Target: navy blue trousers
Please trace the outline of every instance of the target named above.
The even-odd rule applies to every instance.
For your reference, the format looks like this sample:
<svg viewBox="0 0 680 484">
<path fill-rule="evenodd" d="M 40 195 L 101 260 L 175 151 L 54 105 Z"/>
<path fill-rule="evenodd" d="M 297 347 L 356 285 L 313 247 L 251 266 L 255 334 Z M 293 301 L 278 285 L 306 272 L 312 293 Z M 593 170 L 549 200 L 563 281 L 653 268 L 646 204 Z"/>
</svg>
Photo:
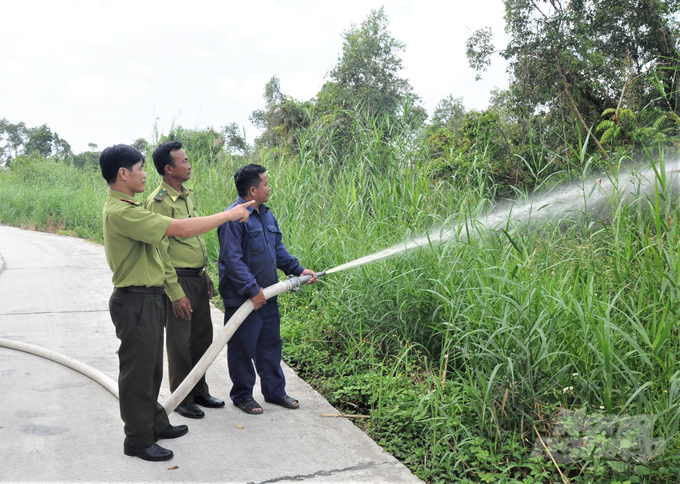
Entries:
<svg viewBox="0 0 680 484">
<path fill-rule="evenodd" d="M 277 301 L 275 299 L 266 302 L 264 306 L 250 314 L 236 331 L 228 343 L 227 359 L 230 376 L 233 384 L 230 394 L 230 399 L 236 404 L 252 397 L 252 392 L 256 379 L 256 371 L 260 378 L 262 394 L 267 402 L 276 401 L 285 396 L 285 378 L 281 367 L 282 341 L 280 334 L 280 316 Z M 225 325 L 238 308 L 226 307 L 224 317 Z"/>
</svg>

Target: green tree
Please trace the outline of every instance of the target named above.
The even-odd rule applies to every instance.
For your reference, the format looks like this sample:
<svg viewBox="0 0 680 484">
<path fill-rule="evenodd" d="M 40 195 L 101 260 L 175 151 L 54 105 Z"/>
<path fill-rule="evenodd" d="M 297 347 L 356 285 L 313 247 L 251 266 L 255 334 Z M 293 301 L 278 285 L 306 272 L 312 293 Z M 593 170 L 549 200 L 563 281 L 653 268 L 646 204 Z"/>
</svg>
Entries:
<svg viewBox="0 0 680 484">
<path fill-rule="evenodd" d="M 73 155 L 71 147 L 69 143 L 64 139 L 59 137 L 55 131 L 53 138 L 54 156 L 58 159 L 63 161 L 69 159 Z"/>
<path fill-rule="evenodd" d="M 237 123 L 232 122 L 224 126 L 221 131 L 225 139 L 225 146 L 229 151 L 233 153 L 235 152 L 242 155 L 247 155 L 250 151 L 250 147 L 247 142 L 245 136 L 245 131 L 239 128 Z"/>
<path fill-rule="evenodd" d="M 466 111 L 462 98 L 454 98 L 452 94 L 438 102 L 429 123 L 425 125 L 423 130 L 422 135 L 425 140 L 425 146 L 429 151 L 430 158 L 435 158 L 443 156 L 451 150 L 455 144 L 456 137 L 459 135 L 460 129 L 465 119 Z"/>
<path fill-rule="evenodd" d="M 37 127 L 29 128 L 22 122 L 15 124 L 10 123 L 6 118 L 0 120 L 0 163 L 5 164 L 10 164 L 13 159 L 23 154 L 30 155 L 37 153 L 43 157 L 53 156 L 58 159 L 63 160 L 69 158 L 72 154 L 71 148 L 68 142 L 60 137 L 57 133 L 53 133 L 46 123 Z"/>
<path fill-rule="evenodd" d="M 148 149 L 149 145 L 148 141 L 144 138 L 139 138 L 132 142 L 130 146 L 134 147 L 134 148 L 143 153 Z M 97 148 L 96 144 L 93 151 L 97 150 Z"/>
<path fill-rule="evenodd" d="M 17 124 L 10 123 L 6 118 L 1 118 L 0 123 L 0 151 L 1 163 L 9 164 L 11 160 L 20 154 L 28 138 L 28 132 L 25 123 L 21 122 Z"/>
<path fill-rule="evenodd" d="M 439 101 L 433 112 L 429 126 L 434 129 L 438 129 L 442 127 L 446 127 L 452 129 L 458 128 L 463 122 L 466 112 L 462 97 L 454 98 L 452 94 Z"/>
<path fill-rule="evenodd" d="M 572 121 L 564 123 L 572 142 L 597 124 L 604 110 L 623 104 L 637 111 L 651 104 L 666 103 L 666 108 L 677 112 L 679 107 L 677 98 L 679 69 L 677 12 L 680 0 L 652 0 L 643 2 L 636 0 L 574 0 L 562 2 L 555 0 L 504 0 L 506 8 L 506 29 L 509 39 L 508 45 L 499 53 L 509 61 L 510 90 L 514 99 L 514 108 L 524 116 L 532 116 L 538 113 L 551 113 L 555 120 L 566 117 Z M 489 55 L 494 51 L 489 31 L 477 31 L 468 42 L 468 55 L 471 66 L 481 72 L 488 63 Z M 655 87 L 647 78 L 651 73 L 660 79 Z M 604 153 L 598 139 L 593 137 L 595 144 Z M 663 93 L 659 95 L 659 85 Z"/>
<path fill-rule="evenodd" d="M 416 98 L 408 80 L 399 76 L 404 67 L 400 55 L 405 51 L 405 44 L 395 39 L 388 30 L 389 21 L 383 6 L 377 10 L 372 10 L 360 26 L 353 25 L 343 33 L 343 50 L 334 69 L 328 73 L 328 79 L 318 97 L 317 107 L 323 112 L 330 112 L 339 107 L 344 109 L 355 110 L 360 107 L 371 118 L 379 115 L 394 114 L 401 104 L 406 95 Z"/>
<path fill-rule="evenodd" d="M 71 164 L 76 167 L 80 168 L 84 168 L 88 167 L 93 168 L 99 168 L 99 160 L 100 152 L 96 151 L 84 151 L 71 157 Z"/>
<path fill-rule="evenodd" d="M 313 108 L 312 102 L 306 102 L 298 101 L 282 93 L 279 78 L 274 75 L 264 87 L 265 109 L 253 111 L 250 120 L 254 126 L 262 130 L 262 135 L 255 140 L 256 146 L 289 148 L 295 146 L 295 136 L 297 131 L 309 126 L 311 117 L 310 112 Z M 241 143 L 236 138 L 234 142 Z"/>
<path fill-rule="evenodd" d="M 426 117 L 425 109 L 418 105 L 419 101 L 407 79 L 402 78 L 400 74 L 404 67 L 401 57 L 406 45 L 393 37 L 388 29 L 389 21 L 384 9 L 371 10 L 360 26 L 353 24 L 343 33 L 344 43 L 337 64 L 327 75 L 327 81 L 317 95 L 313 114 L 312 131 L 317 139 L 322 139 L 326 147 L 323 151 L 342 163 L 356 156 L 356 146 L 365 134 L 376 129 L 380 130 L 382 139 L 386 144 L 395 133 L 402 133 L 401 129 L 382 129 L 397 122 L 410 130 L 415 125 L 420 126 Z"/>
<path fill-rule="evenodd" d="M 45 157 L 52 155 L 54 136 L 50 128 L 45 123 L 44 125 L 34 128 L 28 128 L 28 140 L 24 147 L 24 151 L 27 155 L 36 152 Z"/>
<path fill-rule="evenodd" d="M 159 143 L 170 141 L 182 141 L 183 147 L 191 159 L 195 159 L 201 157 L 207 161 L 211 161 L 216 159 L 223 155 L 224 137 L 210 126 L 204 129 L 187 129 L 180 126 L 173 126 L 167 136 L 161 136 Z"/>
</svg>

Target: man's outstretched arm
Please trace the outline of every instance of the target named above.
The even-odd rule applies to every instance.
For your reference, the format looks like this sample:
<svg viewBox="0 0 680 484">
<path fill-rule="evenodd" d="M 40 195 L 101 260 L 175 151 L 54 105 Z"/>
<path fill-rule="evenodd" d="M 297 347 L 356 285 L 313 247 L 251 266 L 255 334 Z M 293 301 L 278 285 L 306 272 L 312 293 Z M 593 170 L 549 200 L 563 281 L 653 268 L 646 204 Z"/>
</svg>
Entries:
<svg viewBox="0 0 680 484">
<path fill-rule="evenodd" d="M 204 234 L 224 223 L 231 221 L 235 221 L 244 222 L 248 220 L 249 214 L 247 207 L 252 205 L 255 201 L 250 201 L 243 204 L 239 204 L 227 211 L 208 216 L 183 219 L 173 219 L 165 232 L 166 236 L 190 237 Z"/>
</svg>

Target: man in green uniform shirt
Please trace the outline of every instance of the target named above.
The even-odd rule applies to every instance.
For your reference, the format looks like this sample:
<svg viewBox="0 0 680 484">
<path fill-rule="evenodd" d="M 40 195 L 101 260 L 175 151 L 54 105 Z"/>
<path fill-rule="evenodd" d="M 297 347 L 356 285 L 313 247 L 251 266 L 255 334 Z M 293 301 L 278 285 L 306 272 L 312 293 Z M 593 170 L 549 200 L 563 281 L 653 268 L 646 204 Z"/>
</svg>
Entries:
<svg viewBox="0 0 680 484">
<path fill-rule="evenodd" d="M 202 238 L 198 236 L 188 238 L 164 237 L 160 249 L 165 268 L 165 289 L 167 305 L 166 336 L 170 389 L 173 393 L 201 358 L 212 342 L 213 332 L 209 301 L 213 297 L 214 285 L 205 270 L 208 260 L 207 252 Z M 198 216 L 193 191 L 182 185 L 190 179 L 192 167 L 180 141 L 161 143 L 152 154 L 156 169 L 163 179 L 159 187 L 146 199 L 145 206 L 148 210 L 176 219 L 185 219 Z M 204 375 L 175 411 L 188 418 L 203 418 L 205 413 L 195 404 L 212 408 L 223 407 L 225 402 L 211 396 Z"/>
<path fill-rule="evenodd" d="M 101 174 L 110 186 L 103 212 L 103 233 L 107 261 L 113 272 L 112 282 L 115 287 L 109 303 L 110 314 L 121 343 L 119 349 L 119 403 L 125 431 L 124 454 L 131 456 L 137 456 L 145 460 L 158 461 L 168 460 L 173 456 L 173 452 L 156 444 L 156 440 L 180 437 L 189 430 L 186 425 L 172 426 L 163 407 L 157 401 L 162 378 L 163 330 L 166 313 L 163 298 L 164 269 L 158 246 L 166 236 L 190 237 L 202 234 L 228 221 L 244 221 L 248 219 L 247 203 L 211 216 L 177 220 L 148 211 L 134 198 L 134 194 L 144 192 L 146 175 L 143 170 L 144 158 L 136 149 L 126 145 L 114 145 L 103 150 L 100 156 Z"/>
</svg>

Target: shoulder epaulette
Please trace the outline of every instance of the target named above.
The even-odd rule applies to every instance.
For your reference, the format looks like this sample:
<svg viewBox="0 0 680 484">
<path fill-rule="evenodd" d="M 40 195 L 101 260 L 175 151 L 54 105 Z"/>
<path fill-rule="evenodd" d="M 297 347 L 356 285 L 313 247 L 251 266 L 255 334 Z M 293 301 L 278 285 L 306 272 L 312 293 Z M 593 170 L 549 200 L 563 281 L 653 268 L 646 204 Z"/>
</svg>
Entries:
<svg viewBox="0 0 680 484">
<path fill-rule="evenodd" d="M 139 202 L 126 199 L 121 199 L 121 201 L 123 201 L 131 204 L 132 205 L 139 206 L 142 204 Z"/>
<path fill-rule="evenodd" d="M 162 202 L 164 200 L 168 193 L 166 189 L 161 189 L 154 198 L 154 200 L 158 202 Z"/>
</svg>

